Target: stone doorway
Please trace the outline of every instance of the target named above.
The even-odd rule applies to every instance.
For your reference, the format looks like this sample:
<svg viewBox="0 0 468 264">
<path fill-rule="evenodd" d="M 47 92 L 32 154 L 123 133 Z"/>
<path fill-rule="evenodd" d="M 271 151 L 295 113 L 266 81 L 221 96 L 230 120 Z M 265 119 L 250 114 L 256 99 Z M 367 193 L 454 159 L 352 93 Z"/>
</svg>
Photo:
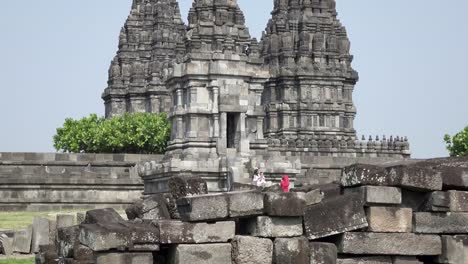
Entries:
<svg viewBox="0 0 468 264">
<path fill-rule="evenodd" d="M 227 142 L 227 148 L 236 149 L 238 146 L 238 141 L 239 143 L 238 136 L 238 129 L 239 117 L 239 113 L 227 113 L 227 132 L 226 130 L 227 136 L 226 134 Z"/>
</svg>

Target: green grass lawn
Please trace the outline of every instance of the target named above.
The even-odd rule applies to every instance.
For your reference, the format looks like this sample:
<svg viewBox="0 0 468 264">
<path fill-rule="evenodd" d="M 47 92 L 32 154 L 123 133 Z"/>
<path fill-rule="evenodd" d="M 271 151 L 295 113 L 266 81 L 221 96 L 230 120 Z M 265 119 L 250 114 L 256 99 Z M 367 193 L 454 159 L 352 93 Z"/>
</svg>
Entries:
<svg viewBox="0 0 468 264">
<path fill-rule="evenodd" d="M 71 212 L 0 212 L 0 229 L 12 230 L 16 230 L 24 228 L 31 224 L 32 224 L 34 217 L 38 216 L 47 218 L 52 220 L 56 218 L 56 214 L 61 213 L 73 213 Z"/>
<path fill-rule="evenodd" d="M 7 259 L 1 260 L 0 258 L 0 264 L 34 264 L 35 262 L 34 258 L 31 258 L 27 259 Z"/>
<path fill-rule="evenodd" d="M 87 210 L 77 210 L 75 211 L 65 211 L 43 212 L 0 212 L 0 229 L 7 230 L 15 230 L 22 229 L 33 223 L 33 218 L 37 216 L 45 217 L 51 220 L 55 220 L 57 214 L 75 214 L 78 212 L 84 212 Z M 123 216 L 126 220 L 125 212 L 122 210 L 117 212 Z"/>
</svg>

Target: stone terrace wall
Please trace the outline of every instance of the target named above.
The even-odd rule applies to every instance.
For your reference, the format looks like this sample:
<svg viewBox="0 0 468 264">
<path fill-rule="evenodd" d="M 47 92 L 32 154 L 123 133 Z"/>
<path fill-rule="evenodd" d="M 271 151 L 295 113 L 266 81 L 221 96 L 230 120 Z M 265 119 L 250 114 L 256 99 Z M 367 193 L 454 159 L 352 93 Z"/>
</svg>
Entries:
<svg viewBox="0 0 468 264">
<path fill-rule="evenodd" d="M 54 210 L 61 209 L 111 207 L 116 208 L 122 208 L 141 197 L 143 189 L 143 184 L 135 169 L 136 164 L 148 161 L 159 161 L 163 157 L 158 155 L 105 154 L 76 154 L 54 153 L 0 153 L 0 210 Z"/>
<path fill-rule="evenodd" d="M 359 164 L 344 168 L 340 184 L 314 185 L 294 189 L 288 194 L 273 189 L 259 190 L 244 184 L 235 187 L 248 190 L 217 194 L 206 194 L 206 183 L 202 185 L 199 179 L 173 180 L 170 194 L 147 197 L 127 210 L 130 221 L 124 221 L 114 210 L 98 210 L 88 211 L 81 225 L 58 229 L 55 244 L 43 246 L 36 263 L 48 264 L 61 257 L 67 263 L 117 264 L 121 263 L 158 264 L 316 264 L 367 264 L 468 263 L 468 184 L 466 180 L 468 173 L 468 157 L 460 159 L 441 159 L 386 166 L 365 165 Z"/>
</svg>

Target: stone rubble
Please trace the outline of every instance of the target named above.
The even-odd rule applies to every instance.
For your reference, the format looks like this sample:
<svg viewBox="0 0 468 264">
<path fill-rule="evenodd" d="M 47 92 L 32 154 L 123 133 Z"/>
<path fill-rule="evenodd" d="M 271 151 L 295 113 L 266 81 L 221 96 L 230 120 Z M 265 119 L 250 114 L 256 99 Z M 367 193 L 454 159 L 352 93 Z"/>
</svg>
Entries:
<svg viewBox="0 0 468 264">
<path fill-rule="evenodd" d="M 153 219 L 134 218 L 125 222 L 113 209 L 103 209 L 88 211 L 83 224 L 58 229 L 55 245 L 49 247 L 41 246 L 42 251 L 38 254 L 39 264 L 55 263 L 45 261 L 52 256 L 65 259 L 69 263 L 97 264 L 110 263 L 169 264 L 203 263 L 222 264 L 280 264 L 309 264 L 313 263 L 332 264 L 378 263 L 383 264 L 451 263 L 460 264 L 468 263 L 468 214 L 459 210 L 466 205 L 458 197 L 463 197 L 463 190 L 445 190 L 442 196 L 451 199 L 443 199 L 442 207 L 422 206 L 415 210 L 405 206 L 402 201 L 416 197 L 425 197 L 423 204 L 434 205 L 435 198 L 442 194 L 439 190 L 430 191 L 427 187 L 427 175 L 415 174 L 411 184 L 397 187 L 390 181 L 381 182 L 376 186 L 341 186 L 339 192 L 329 196 L 323 195 L 319 203 L 307 205 L 305 199 L 307 193 L 321 193 L 319 186 L 305 186 L 295 189 L 290 193 L 274 192 L 270 189 L 241 191 L 212 194 L 200 193 L 178 198 L 176 204 L 182 219 L 162 219 L 156 214 Z M 166 209 L 172 205 L 166 200 L 157 206 Z M 346 182 L 353 176 L 344 172 L 342 182 Z M 437 169 L 421 170 L 434 175 L 438 173 Z M 450 198 L 450 193 L 455 193 L 455 198 Z M 302 210 L 302 214 L 298 215 L 297 210 Z M 419 196 L 414 193 L 425 194 Z"/>
</svg>

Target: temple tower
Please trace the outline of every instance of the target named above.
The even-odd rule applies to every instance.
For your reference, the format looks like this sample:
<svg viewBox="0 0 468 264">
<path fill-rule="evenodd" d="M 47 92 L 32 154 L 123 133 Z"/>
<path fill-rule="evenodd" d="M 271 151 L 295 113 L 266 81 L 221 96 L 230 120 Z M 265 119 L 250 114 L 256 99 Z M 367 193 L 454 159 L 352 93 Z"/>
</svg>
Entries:
<svg viewBox="0 0 468 264">
<path fill-rule="evenodd" d="M 267 147 L 263 132 L 264 111 L 261 102 L 264 84 L 269 76 L 268 70 L 264 68 L 256 39 L 251 38 L 242 13 L 235 0 L 195 0 L 189 13 L 187 33 L 185 41 L 187 53 L 183 62 L 175 65 L 167 82 L 168 89 L 172 96 L 172 107 L 169 115 L 172 126 L 172 133 L 166 157 L 169 162 L 165 164 L 164 172 L 159 174 L 159 179 L 182 174 L 199 175 L 206 178 L 211 178 L 216 186 L 210 186 L 210 190 L 221 190 L 226 188 L 225 184 L 227 175 L 231 175 L 236 182 L 250 182 L 250 171 L 247 167 L 253 152 L 250 150 Z"/>
<path fill-rule="evenodd" d="M 106 117 L 118 116 L 126 112 L 151 112 L 156 113 L 168 111 L 171 102 L 165 84 L 170 65 L 185 54 L 185 47 L 183 41 L 185 34 L 185 26 L 181 18 L 179 7 L 176 0 L 134 0 L 130 14 L 120 33 L 119 42 L 119 49 L 110 66 L 108 86 L 102 96 L 105 102 L 105 109 Z"/>
<path fill-rule="evenodd" d="M 266 84 L 263 100 L 266 110 L 266 136 L 272 138 L 296 139 L 301 138 L 326 138 L 330 140 L 337 140 L 356 141 L 356 134 L 353 124 L 356 112 L 352 96 L 359 75 L 351 66 L 353 57 L 350 53 L 350 43 L 345 29 L 338 20 L 334 0 L 275 0 L 272 16 L 262 40 L 262 56 L 269 67 L 272 79 Z"/>
</svg>

